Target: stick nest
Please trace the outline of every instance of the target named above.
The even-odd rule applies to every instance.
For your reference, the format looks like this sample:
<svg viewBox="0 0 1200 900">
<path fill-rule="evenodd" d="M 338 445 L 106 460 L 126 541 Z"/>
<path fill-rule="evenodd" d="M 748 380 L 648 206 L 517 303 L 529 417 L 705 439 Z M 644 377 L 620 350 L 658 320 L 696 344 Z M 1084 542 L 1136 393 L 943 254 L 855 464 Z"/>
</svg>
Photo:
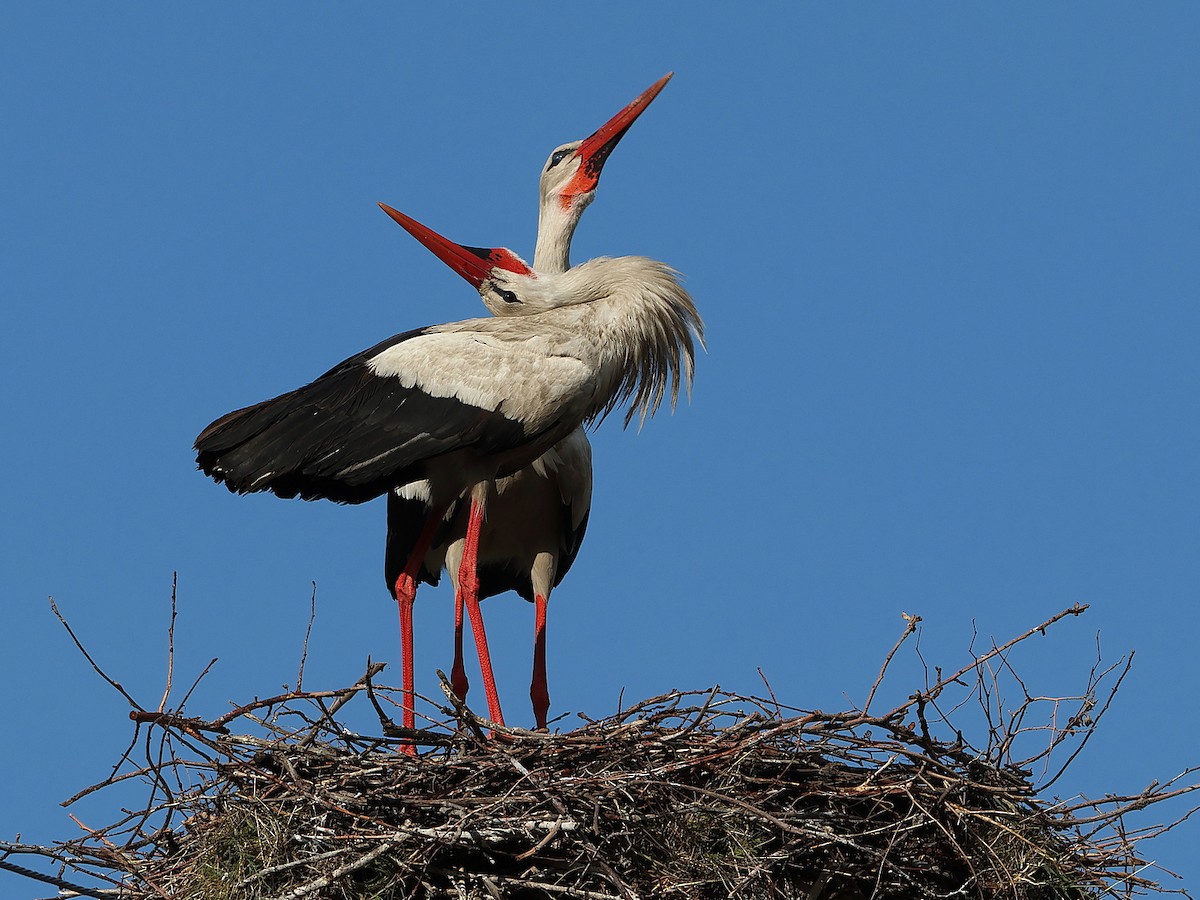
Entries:
<svg viewBox="0 0 1200 900">
<path fill-rule="evenodd" d="M 377 663 L 351 688 L 320 692 L 295 691 L 242 706 L 213 721 L 183 716 L 182 709 L 131 712 L 139 733 L 112 777 L 79 796 L 136 775 L 151 786 L 148 806 L 113 825 L 51 848 L 10 844 L 0 866 L 19 852 L 47 855 L 61 863 L 59 878 L 27 873 L 88 896 L 134 898 L 604 898 L 1070 898 L 1132 895 L 1163 890 L 1148 875 L 1136 845 L 1173 825 L 1129 828 L 1125 816 L 1198 787 L 1176 779 L 1136 795 L 1068 803 L 1040 797 L 1031 773 L 1058 752 L 1076 756 L 1128 669 L 1128 660 L 1093 670 L 1078 698 L 1036 698 L 1004 706 L 995 697 L 1013 647 L 1083 607 L 1074 607 L 944 677 L 941 671 L 905 703 L 879 716 L 867 711 L 892 657 L 920 620 L 912 618 L 861 709 L 831 715 L 717 690 L 666 693 L 559 735 L 496 729 L 457 702 L 446 683 L 442 719 L 431 728 L 408 732 L 392 723 L 400 692 L 373 684 Z M 975 698 L 990 724 L 977 745 L 949 726 L 951 689 Z M 339 717 L 352 698 L 380 724 L 374 736 L 352 731 Z M 1031 732 L 1044 738 L 1037 752 L 1014 761 L 1012 746 Z M 62 879 L 81 872 L 102 880 L 96 889 Z M 1048 703 L 1052 724 L 1030 725 L 1030 714 Z M 145 745 L 147 763 L 130 771 L 132 747 Z"/>
</svg>

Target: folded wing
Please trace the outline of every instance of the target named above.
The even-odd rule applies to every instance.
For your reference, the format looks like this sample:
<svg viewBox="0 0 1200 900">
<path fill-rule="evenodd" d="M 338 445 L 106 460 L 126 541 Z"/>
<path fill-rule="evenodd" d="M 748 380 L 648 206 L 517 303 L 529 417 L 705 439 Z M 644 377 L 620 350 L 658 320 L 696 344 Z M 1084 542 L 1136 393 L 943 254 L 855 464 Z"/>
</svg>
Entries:
<svg viewBox="0 0 1200 900">
<path fill-rule="evenodd" d="M 395 336 L 347 360 L 304 387 L 223 416 L 204 429 L 195 442 L 199 468 L 236 493 L 270 491 L 281 497 L 323 498 L 346 503 L 360 503 L 424 476 L 426 462 L 454 451 L 469 449 L 482 456 L 498 454 L 535 442 L 543 430 L 559 425 L 554 415 L 539 416 L 565 385 L 579 378 L 577 361 L 549 361 L 529 353 L 512 353 L 479 334 L 422 329 Z M 492 378 L 470 378 L 471 373 L 490 373 Z M 500 358 L 505 379 L 496 378 Z"/>
</svg>

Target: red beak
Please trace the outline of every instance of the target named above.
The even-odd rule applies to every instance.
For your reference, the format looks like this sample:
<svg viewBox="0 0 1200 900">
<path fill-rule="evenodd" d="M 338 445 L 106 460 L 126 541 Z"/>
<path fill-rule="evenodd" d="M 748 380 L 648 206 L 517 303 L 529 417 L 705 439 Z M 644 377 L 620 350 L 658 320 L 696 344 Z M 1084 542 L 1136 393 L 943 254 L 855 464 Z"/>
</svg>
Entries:
<svg viewBox="0 0 1200 900">
<path fill-rule="evenodd" d="M 594 133 L 583 141 L 576 152 L 581 158 L 580 168 L 566 192 L 569 196 L 594 190 L 598 183 L 602 169 L 609 155 L 630 127 L 673 76 L 673 72 L 669 72 L 653 84 Z"/>
<path fill-rule="evenodd" d="M 379 206 L 392 218 L 452 269 L 478 289 L 491 277 L 494 270 L 498 268 L 524 275 L 534 275 L 533 270 L 515 254 L 504 248 L 479 248 L 460 245 L 447 239 L 421 223 L 381 202 Z"/>
</svg>

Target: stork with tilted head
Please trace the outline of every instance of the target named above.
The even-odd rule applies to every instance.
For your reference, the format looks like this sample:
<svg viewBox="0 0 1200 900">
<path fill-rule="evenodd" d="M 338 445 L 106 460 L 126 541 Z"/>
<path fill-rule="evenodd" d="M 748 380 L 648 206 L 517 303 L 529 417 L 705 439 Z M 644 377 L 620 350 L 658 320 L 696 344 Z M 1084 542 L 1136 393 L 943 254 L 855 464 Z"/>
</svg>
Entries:
<svg viewBox="0 0 1200 900">
<path fill-rule="evenodd" d="M 443 568 L 449 573 L 455 592 L 455 648 L 451 679 L 457 695 L 465 701 L 468 685 L 463 659 L 464 592 L 477 583 L 479 600 L 512 590 L 535 605 L 534 648 L 530 694 L 537 728 L 546 729 L 549 700 L 546 671 L 546 623 L 549 596 L 571 567 L 582 542 L 590 510 L 592 486 L 591 445 L 580 427 L 524 469 L 497 480 L 480 530 L 477 579 L 460 577 L 468 522 L 467 503 L 453 503 L 436 526 L 431 523 L 432 510 L 419 485 L 388 493 L 385 580 L 400 609 L 403 672 L 412 670 L 412 607 L 418 582 L 437 585 Z M 540 176 L 538 235 L 532 268 L 537 272 L 562 273 L 569 268 L 570 243 L 583 211 L 594 200 L 604 163 L 627 130 L 673 75 L 669 72 L 586 139 L 558 146 L 549 156 Z M 502 302 L 489 310 L 499 316 L 526 314 L 523 304 Z M 489 715 L 503 725 L 499 699 L 488 689 Z M 435 531 L 424 554 L 420 555 L 431 528 Z M 411 707 L 404 708 L 406 720 L 412 715 Z"/>
<path fill-rule="evenodd" d="M 220 417 L 200 433 L 195 444 L 199 468 L 236 493 L 270 491 L 279 496 L 358 503 L 395 490 L 424 498 L 433 513 L 430 539 L 445 510 L 465 496 L 469 504 L 459 581 L 476 578 L 480 529 L 496 480 L 522 470 L 583 425 L 601 420 L 621 404 L 630 404 L 624 421 L 651 416 L 668 394 L 673 407 L 681 385 L 691 388 L 695 341 L 703 341 L 703 325 L 692 299 L 669 266 L 644 257 L 599 258 L 558 273 L 536 273 L 510 250 L 469 248 L 451 242 L 394 210 L 391 215 L 477 289 L 491 310 L 518 303 L 525 314 L 466 320 L 402 332 L 346 360 L 306 386 Z M 463 595 L 477 641 L 486 684 L 493 683 L 475 583 Z"/>
</svg>

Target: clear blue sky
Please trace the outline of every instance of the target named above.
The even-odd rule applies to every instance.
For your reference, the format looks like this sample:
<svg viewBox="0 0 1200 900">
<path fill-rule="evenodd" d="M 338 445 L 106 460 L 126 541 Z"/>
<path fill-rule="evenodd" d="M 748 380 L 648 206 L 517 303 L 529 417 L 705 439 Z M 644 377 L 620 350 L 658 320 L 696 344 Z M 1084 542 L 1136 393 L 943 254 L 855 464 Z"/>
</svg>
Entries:
<svg viewBox="0 0 1200 900">
<path fill-rule="evenodd" d="M 306 681 L 311 688 L 348 685 L 371 657 L 397 662 L 396 614 L 382 583 L 383 509 L 233 496 L 195 471 L 191 441 L 216 415 L 302 384 L 345 357 L 399 330 L 480 314 L 477 298 L 374 206 L 382 199 L 462 242 L 533 251 L 539 167 L 555 144 L 586 135 L 668 69 L 677 75 L 616 151 L 576 239 L 574 259 L 638 252 L 682 270 L 710 329 L 692 404 L 625 433 L 614 416 L 595 436 L 596 496 L 587 542 L 550 608 L 551 711 L 612 712 L 621 689 L 629 700 L 677 687 L 761 692 L 759 666 L 786 703 L 832 710 L 862 700 L 907 611 L 925 616 L 924 653 L 932 664 L 959 665 L 973 631 L 1003 639 L 1078 601 L 1093 607 L 1014 660 L 1033 692 L 1070 693 L 1083 682 L 1099 641 L 1106 660 L 1136 649 L 1135 670 L 1062 792 L 1132 792 L 1200 761 L 1195 640 L 1200 579 L 1200 12 L 1193 4 L 779 5 L 746 14 L 722 5 L 515 5 L 482 13 L 381 6 L 8 5 L 0 17 L 0 230 L 5 483 L 0 670 L 6 690 L 0 837 L 47 841 L 76 834 L 57 802 L 105 775 L 129 739 L 125 702 L 88 670 L 46 608 L 52 594 L 105 667 L 149 707 L 162 691 L 170 576 L 179 571 L 178 683 L 220 657 L 190 709 L 204 715 L 293 681 L 313 581 L 319 606 Z M 506 712 L 526 724 L 532 607 L 511 596 L 485 603 Z M 434 668 L 449 666 L 451 600 L 444 588 L 418 597 L 418 689 L 435 693 Z M 1157 856 L 1200 890 L 1196 824 L 1157 844 Z M 902 665 L 885 700 L 899 700 L 920 684 L 915 666 Z M 94 825 L 114 817 L 102 798 L 79 812 Z M 38 889 L 0 872 L 3 892 L 32 897 Z"/>
</svg>

